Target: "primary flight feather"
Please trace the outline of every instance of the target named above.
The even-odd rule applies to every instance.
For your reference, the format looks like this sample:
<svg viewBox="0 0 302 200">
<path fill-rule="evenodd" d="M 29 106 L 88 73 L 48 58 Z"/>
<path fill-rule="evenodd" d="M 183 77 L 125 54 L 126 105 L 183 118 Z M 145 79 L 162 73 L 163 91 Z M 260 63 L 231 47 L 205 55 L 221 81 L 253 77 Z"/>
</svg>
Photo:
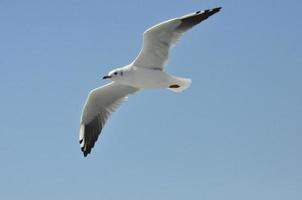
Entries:
<svg viewBox="0 0 302 200">
<path fill-rule="evenodd" d="M 112 70 L 110 73 L 102 78 L 112 80 L 111 83 L 95 89 L 90 92 L 86 100 L 81 117 L 80 124 L 80 133 L 79 140 L 81 149 L 85 157 L 90 153 L 107 120 L 114 111 L 118 108 L 120 104 L 127 100 L 127 96 L 143 89 L 152 88 L 166 88 L 175 92 L 181 92 L 190 86 L 192 80 L 173 76 L 168 74 L 164 71 L 164 67 L 168 60 L 169 51 L 176 43 L 185 32 L 212 15 L 220 11 L 221 7 L 200 11 L 162 22 L 146 30 L 143 36 L 143 46 L 139 54 L 132 63 L 123 67 Z"/>
</svg>

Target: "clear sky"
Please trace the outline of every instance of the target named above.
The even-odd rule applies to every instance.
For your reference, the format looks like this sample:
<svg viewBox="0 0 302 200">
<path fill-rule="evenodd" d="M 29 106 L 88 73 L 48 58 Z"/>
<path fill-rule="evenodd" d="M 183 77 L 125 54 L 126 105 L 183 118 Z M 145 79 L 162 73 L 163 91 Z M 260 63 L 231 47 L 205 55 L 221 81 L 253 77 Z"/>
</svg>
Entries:
<svg viewBox="0 0 302 200">
<path fill-rule="evenodd" d="M 10 200 L 29 199 L 49 199 L 160 200 L 206 199 L 211 200 L 267 200 L 302 199 L 302 91 L 302 40 L 302 4 L 300 0 L 277 1 L 273 0 L 251 1 L 234 0 L 222 1 L 215 0 L 135 1 L 29 1 L 15 1 L 1 0 L 0 5 L 0 83 L 1 99 L 0 132 L 1 136 L 0 151 L 0 199 Z M 189 89 L 180 94 L 165 90 L 148 90 L 131 97 L 109 120 L 92 153 L 85 159 L 81 153 L 78 142 L 78 133 L 81 110 L 88 93 L 92 89 L 108 82 L 100 78 L 114 68 L 125 65 L 133 60 L 141 48 L 142 32 L 156 23 L 201 9 L 213 8 L 221 5 L 223 10 L 187 33 L 173 50 L 167 71 L 174 75 L 191 78 L 193 82 Z"/>
</svg>

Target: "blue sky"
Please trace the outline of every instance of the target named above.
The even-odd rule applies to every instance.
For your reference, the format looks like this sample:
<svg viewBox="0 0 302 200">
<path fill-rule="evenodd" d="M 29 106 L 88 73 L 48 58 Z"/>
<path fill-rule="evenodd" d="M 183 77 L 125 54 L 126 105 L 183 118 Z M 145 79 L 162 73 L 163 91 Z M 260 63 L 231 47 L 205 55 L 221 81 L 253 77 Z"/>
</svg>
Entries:
<svg viewBox="0 0 302 200">
<path fill-rule="evenodd" d="M 166 1 L 12 1 L 2 0 L 0 4 L 0 45 L 1 136 L 0 151 L 1 160 L 0 175 L 0 199 L 12 200 L 19 199 L 81 199 L 133 200 L 196 199 L 221 200 L 288 199 L 295 200 L 302 199 L 302 161 L 301 157 L 302 123 L 302 69 L 301 44 L 302 26 L 301 1 L 295 0 L 282 1 L 264 0 L 260 3 L 256 1 L 209 1 L 187 0 Z M 91 155 L 83 157 L 78 144 L 79 119 L 83 104 L 90 89 L 108 83 L 100 78 L 113 68 L 125 65 L 132 61 L 140 50 L 143 31 L 156 23 L 201 9 L 213 8 L 222 5 L 222 11 L 187 33 L 172 52 L 167 71 L 174 75 L 191 78 L 193 82 L 190 88 L 181 94 L 174 93 L 167 90 L 148 90 L 131 97 L 109 120 Z"/>
</svg>

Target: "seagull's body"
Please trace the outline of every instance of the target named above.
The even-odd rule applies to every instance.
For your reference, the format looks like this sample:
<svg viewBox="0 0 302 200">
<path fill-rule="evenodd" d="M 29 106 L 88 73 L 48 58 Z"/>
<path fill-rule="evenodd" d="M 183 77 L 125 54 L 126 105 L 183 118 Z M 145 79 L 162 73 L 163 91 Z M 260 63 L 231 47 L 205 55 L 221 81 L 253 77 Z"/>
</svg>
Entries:
<svg viewBox="0 0 302 200">
<path fill-rule="evenodd" d="M 112 70 L 108 75 L 104 76 L 104 79 L 112 79 L 111 83 L 95 89 L 90 92 L 83 109 L 80 124 L 80 145 L 84 155 L 85 156 L 90 153 L 102 129 L 110 115 L 117 109 L 120 104 L 126 100 L 128 95 L 132 94 L 140 90 L 150 88 L 166 88 L 175 92 L 181 92 L 190 86 L 192 80 L 184 78 L 176 77 L 168 74 L 164 71 L 164 67 L 168 60 L 169 51 L 186 31 L 215 13 L 219 12 L 221 8 L 219 7 L 201 12 L 200 11 L 177 18 L 165 21 L 154 26 L 148 29 L 144 32 L 144 36 L 143 47 L 136 59 L 130 64 L 123 67 Z"/>
<path fill-rule="evenodd" d="M 175 77 L 168 74 L 162 70 L 156 69 L 151 69 L 138 67 L 134 65 L 127 65 L 119 70 L 123 73 L 122 78 L 117 79 L 115 82 L 120 84 L 125 85 L 131 86 L 139 89 L 156 88 L 169 88 L 170 85 L 176 84 L 183 85 L 182 78 Z M 179 91 L 185 89 L 184 87 L 179 87 L 179 89 L 173 91 Z M 190 79 L 186 79 L 187 81 L 187 85 L 191 83 Z"/>
</svg>

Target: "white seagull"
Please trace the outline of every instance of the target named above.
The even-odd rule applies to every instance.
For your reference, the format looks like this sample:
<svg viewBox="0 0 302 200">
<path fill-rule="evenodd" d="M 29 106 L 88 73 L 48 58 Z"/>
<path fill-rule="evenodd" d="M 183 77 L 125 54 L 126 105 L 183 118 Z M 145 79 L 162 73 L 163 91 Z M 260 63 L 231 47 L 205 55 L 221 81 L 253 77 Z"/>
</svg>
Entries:
<svg viewBox="0 0 302 200">
<path fill-rule="evenodd" d="M 220 11 L 221 7 L 199 11 L 180 17 L 168 20 L 151 27 L 144 32 L 143 37 L 143 46 L 139 54 L 132 63 L 123 67 L 112 70 L 102 79 L 109 79 L 113 82 L 97 88 L 90 92 L 86 100 L 81 117 L 80 124 L 80 131 L 79 140 L 81 149 L 85 157 L 90 153 L 107 120 L 114 111 L 118 108 L 120 104 L 127 100 L 127 96 L 143 89 L 152 88 L 166 88 L 175 92 L 181 92 L 190 86 L 192 80 L 168 75 L 163 69 L 167 62 L 170 48 L 174 46 L 175 44 L 185 32 L 212 15 Z"/>
</svg>

